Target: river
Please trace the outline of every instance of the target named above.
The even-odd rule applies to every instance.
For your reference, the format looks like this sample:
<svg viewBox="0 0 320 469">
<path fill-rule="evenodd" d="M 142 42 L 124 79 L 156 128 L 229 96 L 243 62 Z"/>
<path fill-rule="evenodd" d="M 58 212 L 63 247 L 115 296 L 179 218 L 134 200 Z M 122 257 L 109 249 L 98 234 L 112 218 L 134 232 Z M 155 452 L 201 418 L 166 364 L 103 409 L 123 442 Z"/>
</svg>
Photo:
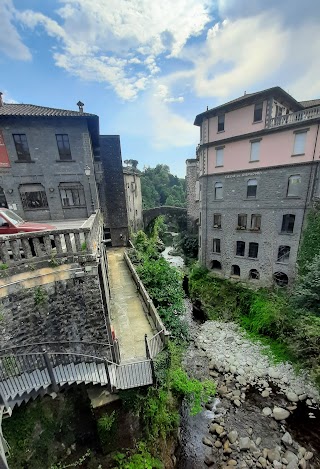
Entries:
<svg viewBox="0 0 320 469">
<path fill-rule="evenodd" d="M 185 318 L 189 325 L 191 340 L 184 358 L 184 366 L 189 375 L 198 379 L 213 379 L 217 385 L 217 396 L 199 415 L 190 416 L 186 403 L 182 403 L 179 437 L 179 447 L 177 451 L 177 469 L 200 469 L 210 467 L 217 467 L 225 469 L 250 467 L 257 468 L 272 467 L 276 469 L 320 469 L 320 414 L 318 409 L 319 397 L 318 392 L 309 381 L 308 376 L 298 376 L 289 364 L 274 364 L 265 353 L 264 346 L 251 342 L 236 324 L 216 321 L 201 322 L 194 319 L 192 303 L 186 298 L 185 303 Z M 182 257 L 168 255 L 173 248 L 168 246 L 162 255 L 172 264 L 181 270 L 184 265 Z M 282 413 L 283 420 L 275 420 Z"/>
</svg>

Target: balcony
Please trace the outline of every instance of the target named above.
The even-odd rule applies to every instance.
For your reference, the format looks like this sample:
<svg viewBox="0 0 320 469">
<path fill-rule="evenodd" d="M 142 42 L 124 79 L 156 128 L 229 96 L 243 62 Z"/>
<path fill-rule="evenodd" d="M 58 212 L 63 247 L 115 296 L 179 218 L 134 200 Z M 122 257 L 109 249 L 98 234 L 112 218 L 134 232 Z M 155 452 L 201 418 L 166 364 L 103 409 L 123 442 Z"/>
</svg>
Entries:
<svg viewBox="0 0 320 469">
<path fill-rule="evenodd" d="M 270 120 L 269 124 L 267 124 L 267 128 L 274 128 L 307 121 L 311 119 L 320 118 L 320 106 L 319 106 L 308 109 L 301 110 L 293 113 L 275 117 Z"/>
</svg>

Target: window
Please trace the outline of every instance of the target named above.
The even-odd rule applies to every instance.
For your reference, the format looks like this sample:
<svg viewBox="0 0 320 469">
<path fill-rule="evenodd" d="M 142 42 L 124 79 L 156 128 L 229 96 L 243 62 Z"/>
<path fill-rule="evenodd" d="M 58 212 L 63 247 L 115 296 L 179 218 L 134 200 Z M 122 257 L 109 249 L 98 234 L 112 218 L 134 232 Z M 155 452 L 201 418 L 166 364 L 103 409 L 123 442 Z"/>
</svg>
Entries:
<svg viewBox="0 0 320 469">
<path fill-rule="evenodd" d="M 255 161 L 259 161 L 260 145 L 260 140 L 258 141 L 253 141 L 251 142 L 251 146 L 250 161 L 254 162 Z"/>
<path fill-rule="evenodd" d="M 288 285 L 288 276 L 282 272 L 277 272 L 273 275 L 274 281 L 278 286 L 283 287 L 287 285 Z"/>
<path fill-rule="evenodd" d="M 198 201 L 199 199 L 200 188 L 199 185 L 199 181 L 196 181 L 195 188 L 195 200 Z"/>
<path fill-rule="evenodd" d="M 235 276 L 240 277 L 240 267 L 237 265 L 232 265 L 231 270 L 231 275 Z"/>
<path fill-rule="evenodd" d="M 239 256 L 244 256 L 245 252 L 245 242 L 241 241 L 237 241 L 236 250 L 236 255 Z"/>
<path fill-rule="evenodd" d="M 215 199 L 222 199 L 223 197 L 223 187 L 222 183 L 218 182 L 216 183 L 215 184 Z"/>
<path fill-rule="evenodd" d="M 219 115 L 218 118 L 218 132 L 220 132 L 224 131 L 225 121 L 225 115 Z"/>
<path fill-rule="evenodd" d="M 286 262 L 289 260 L 290 252 L 291 249 L 290 246 L 279 246 L 278 253 L 277 262 Z"/>
<path fill-rule="evenodd" d="M 219 261 L 215 260 L 214 259 L 211 263 L 211 269 L 214 270 L 221 270 L 222 266 L 221 268 L 221 263 Z"/>
<path fill-rule="evenodd" d="M 22 205 L 25 210 L 29 210 L 44 209 L 48 208 L 48 204 L 46 194 L 44 187 L 40 184 L 27 184 L 19 186 L 19 189 L 22 201 Z"/>
<path fill-rule="evenodd" d="M 255 179 L 249 179 L 247 183 L 247 198 L 251 197 L 254 198 L 256 197 L 257 191 L 257 180 Z"/>
<path fill-rule="evenodd" d="M 57 134 L 56 137 L 58 148 L 60 159 L 61 160 L 71 160 L 71 153 L 68 135 L 66 134 Z"/>
<path fill-rule="evenodd" d="M 85 199 L 83 187 L 79 182 L 75 182 L 71 183 L 60 183 L 59 186 L 60 195 L 63 208 L 70 207 L 85 207 Z"/>
<path fill-rule="evenodd" d="M 305 154 L 305 147 L 307 132 L 298 132 L 296 133 L 295 134 L 295 139 L 294 144 L 293 155 Z"/>
<path fill-rule="evenodd" d="M 31 158 L 29 149 L 27 139 L 25 134 L 13 134 L 13 137 L 17 154 L 18 160 L 28 162 L 26 161 L 31 161 Z"/>
<path fill-rule="evenodd" d="M 291 214 L 290 214 L 283 215 L 283 218 L 281 232 L 289 233 L 293 233 L 294 226 L 295 220 L 295 215 Z"/>
<path fill-rule="evenodd" d="M 216 151 L 216 166 L 223 166 L 224 149 L 225 148 L 217 148 Z"/>
<path fill-rule="evenodd" d="M 287 195 L 289 197 L 299 197 L 300 195 L 301 180 L 301 176 L 299 175 L 289 176 L 288 182 Z"/>
<path fill-rule="evenodd" d="M 257 258 L 258 256 L 258 247 L 259 247 L 258 243 L 252 242 L 250 242 L 249 245 L 249 252 L 248 257 L 251 258 Z"/>
<path fill-rule="evenodd" d="M 261 215 L 252 214 L 251 219 L 251 230 L 259 231 L 261 228 Z"/>
<path fill-rule="evenodd" d="M 213 252 L 217 253 L 221 253 L 220 244 L 220 239 L 214 238 L 213 241 Z"/>
<path fill-rule="evenodd" d="M 260 275 L 258 271 L 255 269 L 251 269 L 249 272 L 249 279 L 258 280 L 260 279 Z"/>
<path fill-rule="evenodd" d="M 254 117 L 253 122 L 258 122 L 262 120 L 263 102 L 259 103 L 256 103 L 254 109 Z"/>
<path fill-rule="evenodd" d="M 245 214 L 239 214 L 238 217 L 238 224 L 237 229 L 246 229 L 247 227 L 247 215 Z"/>
<path fill-rule="evenodd" d="M 221 228 L 221 214 L 214 214 L 213 217 L 213 227 L 216 228 Z"/>
</svg>

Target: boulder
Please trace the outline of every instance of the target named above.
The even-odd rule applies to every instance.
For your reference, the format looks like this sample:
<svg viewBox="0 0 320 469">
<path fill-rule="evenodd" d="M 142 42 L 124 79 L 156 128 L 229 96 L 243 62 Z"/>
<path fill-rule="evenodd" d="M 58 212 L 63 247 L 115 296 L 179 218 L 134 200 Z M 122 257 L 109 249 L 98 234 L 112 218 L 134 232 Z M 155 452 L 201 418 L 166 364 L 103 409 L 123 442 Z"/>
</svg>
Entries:
<svg viewBox="0 0 320 469">
<path fill-rule="evenodd" d="M 279 462 L 281 460 L 281 456 L 279 451 L 275 448 L 273 449 L 269 449 L 267 453 L 267 458 L 272 464 L 274 460 Z"/>
<path fill-rule="evenodd" d="M 275 460 L 274 459 L 273 464 L 274 469 L 282 469 L 283 467 L 282 463 Z"/>
<path fill-rule="evenodd" d="M 261 465 L 264 469 L 267 465 L 267 463 L 266 459 L 261 456 L 262 457 L 259 457 L 258 461 Z"/>
<path fill-rule="evenodd" d="M 299 461 L 297 456 L 296 455 L 296 454 L 291 451 L 287 450 L 284 455 L 284 458 L 288 461 L 288 465 L 292 462 L 296 464 L 297 466 Z"/>
<path fill-rule="evenodd" d="M 288 391 L 286 395 L 287 399 L 291 402 L 298 402 L 299 400 L 299 398 L 297 394 L 293 392 Z"/>
<path fill-rule="evenodd" d="M 229 440 L 231 444 L 235 443 L 238 438 L 238 432 L 235 430 L 232 431 L 228 433 L 228 436 L 227 434 Z"/>
<path fill-rule="evenodd" d="M 218 441 L 215 441 L 214 445 L 217 449 L 218 448 L 222 447 L 222 444 L 220 440 L 216 440 Z"/>
<path fill-rule="evenodd" d="M 298 466 L 298 464 L 293 461 L 292 461 L 287 465 L 286 469 L 299 469 Z"/>
<path fill-rule="evenodd" d="M 281 440 L 287 445 L 292 445 L 293 440 L 292 439 L 291 435 L 287 432 L 282 436 Z"/>
<path fill-rule="evenodd" d="M 284 420 L 289 417 L 290 413 L 289 411 L 280 407 L 274 407 L 272 415 L 274 419 L 278 421 L 283 420 Z"/>
<path fill-rule="evenodd" d="M 268 416 L 272 414 L 272 412 L 271 408 L 267 407 L 264 407 L 262 411 L 263 415 Z"/>
<path fill-rule="evenodd" d="M 268 395 L 270 394 L 269 391 L 265 390 L 260 394 L 265 398 L 270 396 Z"/>
<path fill-rule="evenodd" d="M 311 459 L 313 457 L 313 453 L 309 451 L 307 451 L 304 456 L 304 458 L 306 461 Z"/>
<path fill-rule="evenodd" d="M 212 440 L 211 440 L 207 437 L 203 437 L 202 439 L 202 443 L 207 446 L 212 446 L 213 444 Z"/>
<path fill-rule="evenodd" d="M 242 437 L 240 438 L 239 439 L 239 444 L 240 450 L 248 450 L 250 447 L 251 439 L 250 441 L 249 437 Z"/>
<path fill-rule="evenodd" d="M 273 368 L 269 368 L 268 371 L 269 376 L 274 379 L 279 379 L 281 376 L 280 372 L 276 370 Z"/>
<path fill-rule="evenodd" d="M 307 468 L 307 464 L 305 459 L 303 457 L 299 462 L 299 466 L 301 469 L 305 469 Z"/>
</svg>

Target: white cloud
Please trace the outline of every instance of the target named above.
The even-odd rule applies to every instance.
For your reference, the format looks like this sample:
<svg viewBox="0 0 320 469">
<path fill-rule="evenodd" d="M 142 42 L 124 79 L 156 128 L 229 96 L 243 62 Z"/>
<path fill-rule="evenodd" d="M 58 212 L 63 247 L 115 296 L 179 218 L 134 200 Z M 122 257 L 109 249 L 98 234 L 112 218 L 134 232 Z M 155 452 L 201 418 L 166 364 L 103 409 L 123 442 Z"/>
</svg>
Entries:
<svg viewBox="0 0 320 469">
<path fill-rule="evenodd" d="M 29 28 L 43 27 L 47 34 L 58 39 L 60 46 L 53 56 L 58 66 L 83 79 L 104 82 L 111 86 L 119 96 L 126 100 L 133 99 L 152 82 L 154 76 L 160 72 L 158 63 L 159 56 L 177 57 L 189 38 L 200 34 L 210 19 L 209 12 L 210 0 L 178 0 L 173 3 L 171 0 L 163 0 L 159 3 L 151 0 L 108 0 L 107 8 L 105 0 L 61 0 L 62 6 L 57 12 L 60 17 L 59 22 L 40 13 L 27 10 L 19 13 L 20 20 Z"/>
<path fill-rule="evenodd" d="M 23 43 L 13 23 L 14 22 L 15 10 L 12 3 L 12 0 L 2 0 L 0 3 L 0 16 L 1 20 L 0 35 L 0 51 L 9 57 L 13 59 L 24 60 L 31 60 L 31 54 L 29 50 Z"/>
<path fill-rule="evenodd" d="M 2 89 L 3 97 L 2 95 L 3 102 L 7 103 L 8 104 L 16 104 L 19 102 L 12 98 L 12 97 L 9 92 L 5 89 L 1 88 Z"/>
<path fill-rule="evenodd" d="M 175 98 L 169 95 L 169 87 L 163 84 L 159 84 L 156 91 L 154 94 L 154 96 L 160 98 L 161 101 L 169 103 L 179 102 L 180 103 L 184 102 L 184 97 L 182 96 Z"/>
</svg>

